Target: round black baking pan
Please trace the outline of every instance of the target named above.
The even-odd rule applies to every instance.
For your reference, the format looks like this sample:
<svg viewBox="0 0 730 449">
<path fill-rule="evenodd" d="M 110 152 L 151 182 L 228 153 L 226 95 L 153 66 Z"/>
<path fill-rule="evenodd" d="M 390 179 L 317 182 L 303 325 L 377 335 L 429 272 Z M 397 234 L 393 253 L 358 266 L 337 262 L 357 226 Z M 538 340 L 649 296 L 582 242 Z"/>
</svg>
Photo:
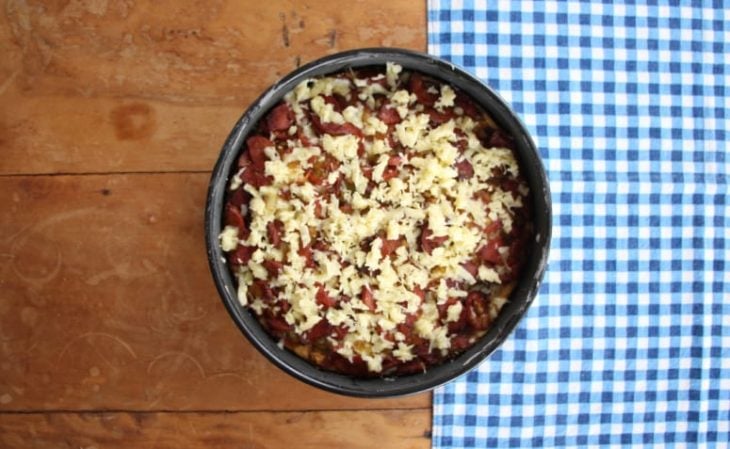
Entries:
<svg viewBox="0 0 730 449">
<path fill-rule="evenodd" d="M 235 125 L 224 144 L 211 176 L 205 212 L 205 235 L 209 263 L 215 284 L 232 319 L 253 345 L 274 364 L 297 379 L 330 392 L 361 397 L 389 397 L 423 392 L 450 381 L 477 366 L 505 340 L 526 312 L 536 295 L 546 266 L 551 234 L 551 199 L 546 174 L 534 143 L 521 121 L 504 101 L 491 89 L 476 78 L 457 66 L 426 54 L 408 50 L 388 48 L 368 48 L 338 53 L 322 58 L 296 69 L 269 88 L 249 107 Z M 225 192 L 239 154 L 248 135 L 272 107 L 303 80 L 342 71 L 346 69 L 370 66 L 384 66 L 388 62 L 398 63 L 404 70 L 420 72 L 455 86 L 467 94 L 488 113 L 501 128 L 514 137 L 521 170 L 529 183 L 532 199 L 535 237 L 526 249 L 528 255 L 519 283 L 489 330 L 475 345 L 449 362 L 429 368 L 425 373 L 391 378 L 357 378 L 322 370 L 291 352 L 278 346 L 276 341 L 263 329 L 255 316 L 239 304 L 233 279 L 219 245 Z"/>
</svg>

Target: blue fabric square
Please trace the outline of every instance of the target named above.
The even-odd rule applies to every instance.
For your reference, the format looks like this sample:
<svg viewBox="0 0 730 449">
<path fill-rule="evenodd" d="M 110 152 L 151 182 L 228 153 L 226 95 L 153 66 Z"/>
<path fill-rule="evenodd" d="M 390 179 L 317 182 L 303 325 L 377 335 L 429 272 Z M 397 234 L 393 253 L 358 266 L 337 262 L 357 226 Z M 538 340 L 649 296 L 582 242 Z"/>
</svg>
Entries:
<svg viewBox="0 0 730 449">
<path fill-rule="evenodd" d="M 730 84 L 730 14 L 723 0 L 682 2 L 675 0 L 619 3 L 607 1 L 428 0 L 429 52 L 466 68 L 501 94 L 521 117 L 535 139 L 550 180 L 554 206 L 554 231 L 549 267 L 536 301 L 508 341 L 475 371 L 434 391 L 433 448 L 527 447 L 699 447 L 730 448 L 730 277 L 726 272 L 730 258 L 727 163 L 730 98 L 726 86 Z"/>
</svg>

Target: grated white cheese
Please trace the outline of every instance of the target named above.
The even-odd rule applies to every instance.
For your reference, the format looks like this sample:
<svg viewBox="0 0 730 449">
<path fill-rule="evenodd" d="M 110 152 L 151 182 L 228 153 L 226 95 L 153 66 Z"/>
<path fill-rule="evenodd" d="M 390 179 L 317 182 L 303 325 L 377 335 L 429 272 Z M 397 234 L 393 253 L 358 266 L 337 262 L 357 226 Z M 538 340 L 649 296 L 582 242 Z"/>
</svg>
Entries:
<svg viewBox="0 0 730 449">
<path fill-rule="evenodd" d="M 398 343 L 397 349 L 393 350 L 393 355 L 398 359 L 403 362 L 407 362 L 415 358 L 412 352 L 412 346 L 401 342 L 402 343 Z"/>
<path fill-rule="evenodd" d="M 399 75 L 402 71 L 402 66 L 391 62 L 386 62 L 386 76 L 388 85 L 393 89 L 397 84 L 398 79 Z"/>
<path fill-rule="evenodd" d="M 449 107 L 454 106 L 454 102 L 456 95 L 453 89 L 448 85 L 445 84 L 441 86 L 441 95 L 439 99 L 435 104 L 436 110 L 443 111 L 443 107 Z"/>
<path fill-rule="evenodd" d="M 312 109 L 319 117 L 322 122 L 325 122 L 339 124 L 343 124 L 345 121 L 343 117 L 339 112 L 335 111 L 334 107 L 331 103 L 326 103 L 322 96 L 316 96 L 309 102 Z"/>
<path fill-rule="evenodd" d="M 225 226 L 219 237 L 221 245 L 221 249 L 225 252 L 228 252 L 236 249 L 238 245 L 238 228 L 231 226 Z"/>
<path fill-rule="evenodd" d="M 487 241 L 481 227 L 499 219 L 507 232 L 511 229 L 513 211 L 529 192 L 524 184 L 518 187 L 519 196 L 504 191 L 489 182 L 495 168 L 516 176 L 520 170 L 511 150 L 499 148 L 485 149 L 475 133 L 476 122 L 462 115 L 432 128 L 429 115 L 418 111 L 416 95 L 398 87 L 402 67 L 388 63 L 385 74 L 368 80 L 325 77 L 304 81 L 285 97 L 298 122 L 289 129 L 288 151 L 278 152 L 272 147 L 266 149 L 265 174 L 273 180 L 272 185 L 260 187 L 243 186 L 250 195 L 250 236 L 242 243 L 256 247 L 250 261 L 237 271 L 239 301 L 261 315 L 270 305 L 247 295 L 255 279 L 265 280 L 291 307 L 283 317 L 299 334 L 308 331 L 324 319 L 333 326 L 343 326 L 349 331 L 341 341 L 328 337 L 336 352 L 351 361 L 357 354 L 373 372 L 380 372 L 385 356 L 390 355 L 405 363 L 416 357 L 398 326 L 421 309 L 413 328 L 417 335 L 427 340 L 431 348 L 445 353 L 451 345 L 447 323 L 459 320 L 467 290 L 448 286 L 446 279 L 464 280 L 468 285 L 478 281 L 500 284 L 498 272 L 480 265 L 476 278 L 463 267 Z M 407 150 L 398 154 L 401 159 L 398 176 L 384 182 L 383 176 L 394 153 L 387 138 L 381 138 L 390 128 L 359 102 L 339 112 L 323 98 L 334 93 L 349 99 L 356 95 L 372 109 L 379 94 L 395 108 L 403 121 L 392 127 L 395 139 Z M 335 158 L 340 166 L 325 175 L 325 184 L 330 186 L 341 180 L 346 187 L 338 197 L 307 181 L 307 172 L 326 154 Z M 364 139 L 350 134 L 317 136 L 306 118 L 308 108 L 323 122 L 339 124 L 350 123 L 363 130 Z M 220 234 L 221 249 L 232 252 L 239 244 L 238 229 L 227 225 Z M 283 224 L 282 240 L 286 249 L 275 248 L 269 240 L 267 225 L 276 219 Z M 455 90 L 443 84 L 435 107 L 439 112 L 454 106 Z M 431 230 L 431 237 L 444 240 L 429 253 L 420 250 L 420 237 L 425 224 Z M 321 286 L 331 298 L 347 297 L 351 299 L 334 307 L 322 307 L 315 299 Z M 314 269 L 299 252 L 320 239 L 328 244 L 328 251 L 311 250 Z M 467 160 L 475 172 L 470 179 L 459 179 L 455 163 Z M 277 276 L 271 276 L 263 264 L 266 260 L 286 261 Z M 363 288 L 369 288 L 376 306 L 374 312 L 361 298 Z M 457 148 L 456 128 L 463 130 L 467 144 L 465 152 Z M 498 313 L 506 298 L 490 301 L 490 315 Z M 398 241 L 398 246 L 387 258 L 382 255 L 386 242 Z M 445 318 L 440 318 L 438 308 L 452 298 L 460 299 L 447 308 Z M 294 137 L 299 131 L 309 138 L 311 145 L 303 146 Z M 235 190 L 242 182 L 239 175 L 231 177 L 230 187 Z M 358 153 L 362 147 L 368 162 L 363 165 Z M 426 292 L 425 299 L 413 292 L 418 288 Z M 387 85 L 373 82 L 385 78 Z M 370 241 L 369 247 L 361 247 L 363 241 Z M 348 205 L 352 212 L 342 210 Z"/>
</svg>

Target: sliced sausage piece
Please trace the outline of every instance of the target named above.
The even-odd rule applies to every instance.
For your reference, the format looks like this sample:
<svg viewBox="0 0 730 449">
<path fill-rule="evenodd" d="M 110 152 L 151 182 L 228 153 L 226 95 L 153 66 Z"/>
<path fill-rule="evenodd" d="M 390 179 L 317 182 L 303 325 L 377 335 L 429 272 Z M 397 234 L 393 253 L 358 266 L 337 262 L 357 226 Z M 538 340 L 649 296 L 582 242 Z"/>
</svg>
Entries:
<svg viewBox="0 0 730 449">
<path fill-rule="evenodd" d="M 385 103 L 380 108 L 377 115 L 378 119 L 387 125 L 393 125 L 401 122 L 401 118 L 399 114 L 396 109 L 389 104 Z"/>
<path fill-rule="evenodd" d="M 233 266 L 239 266 L 247 264 L 250 259 L 256 248 L 251 246 L 239 245 L 234 251 L 228 254 L 228 259 L 229 263 Z"/>
<path fill-rule="evenodd" d="M 478 255 L 482 261 L 491 263 L 495 264 L 499 263 L 502 259 L 501 255 L 498 249 L 501 245 L 501 239 L 493 239 L 487 243 L 479 250 Z"/>
<path fill-rule="evenodd" d="M 287 103 L 281 103 L 270 112 L 266 119 L 268 128 L 271 131 L 279 131 L 288 130 L 290 126 L 294 123 L 294 115 Z"/>
<path fill-rule="evenodd" d="M 429 107 L 434 105 L 438 98 L 438 94 L 427 91 L 433 84 L 426 81 L 423 76 L 416 72 L 411 74 L 409 82 L 409 90 L 414 94 L 415 94 L 419 102 L 424 105 Z"/>
<path fill-rule="evenodd" d="M 362 131 L 357 127 L 351 123 L 338 124 L 329 122 L 322 122 L 316 114 L 312 114 L 311 117 L 312 123 L 315 129 L 321 134 L 328 134 L 337 136 L 346 135 L 354 135 L 358 137 L 363 137 Z"/>
<path fill-rule="evenodd" d="M 281 243 L 281 238 L 283 230 L 283 225 L 280 221 L 276 220 L 271 222 L 267 223 L 267 232 L 269 241 L 274 247 L 278 247 Z"/>
<path fill-rule="evenodd" d="M 275 147 L 272 141 L 262 136 L 256 135 L 249 137 L 246 141 L 248 152 L 254 170 L 263 173 L 266 160 L 266 156 L 263 150 L 268 147 Z"/>
</svg>

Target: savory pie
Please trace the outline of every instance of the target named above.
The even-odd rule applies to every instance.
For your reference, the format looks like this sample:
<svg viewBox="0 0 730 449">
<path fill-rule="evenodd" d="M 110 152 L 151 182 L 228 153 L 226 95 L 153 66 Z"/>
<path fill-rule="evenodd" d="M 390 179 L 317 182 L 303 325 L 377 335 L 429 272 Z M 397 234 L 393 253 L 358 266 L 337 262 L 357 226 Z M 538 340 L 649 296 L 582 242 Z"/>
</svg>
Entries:
<svg viewBox="0 0 730 449">
<path fill-rule="evenodd" d="M 303 81 L 267 114 L 247 140 L 230 180 L 220 242 L 238 286 L 238 301 L 256 315 L 264 328 L 285 347 L 326 370 L 357 376 L 388 376 L 421 372 L 458 354 L 474 344 L 491 325 L 518 280 L 528 242 L 533 236 L 528 186 L 520 171 L 512 137 L 505 133 L 467 95 L 448 84 L 390 62 L 386 66 L 352 70 Z"/>
</svg>

